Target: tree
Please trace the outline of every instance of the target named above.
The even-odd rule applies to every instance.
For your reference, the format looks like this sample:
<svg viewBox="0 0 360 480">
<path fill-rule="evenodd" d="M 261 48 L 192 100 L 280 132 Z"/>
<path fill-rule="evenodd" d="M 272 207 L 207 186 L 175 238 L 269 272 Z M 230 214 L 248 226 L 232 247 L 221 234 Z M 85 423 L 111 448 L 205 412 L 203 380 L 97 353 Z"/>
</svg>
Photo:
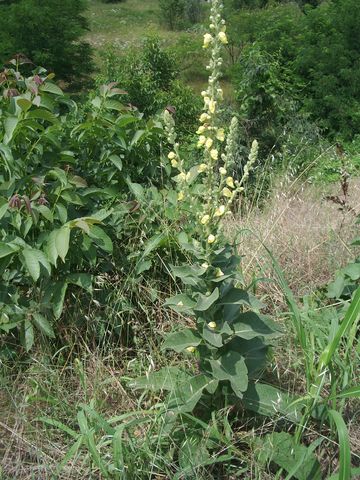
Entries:
<svg viewBox="0 0 360 480">
<path fill-rule="evenodd" d="M 81 39 L 88 27 L 87 22 L 83 15 L 86 8 L 85 0 L 18 0 L 8 5 L 0 5 L 0 28 L 2 39 L 0 45 L 0 64 L 9 60 L 14 54 L 21 53 L 31 59 L 34 64 L 42 66 L 49 70 L 56 72 L 57 76 L 66 79 L 78 79 L 91 72 L 93 67 L 91 59 L 91 46 Z"/>
</svg>

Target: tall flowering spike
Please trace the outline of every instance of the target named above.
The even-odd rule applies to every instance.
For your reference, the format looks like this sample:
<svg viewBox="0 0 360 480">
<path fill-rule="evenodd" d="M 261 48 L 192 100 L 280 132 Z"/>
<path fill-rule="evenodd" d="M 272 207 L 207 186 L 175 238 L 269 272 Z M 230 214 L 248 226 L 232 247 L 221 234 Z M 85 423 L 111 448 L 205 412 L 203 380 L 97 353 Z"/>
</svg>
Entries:
<svg viewBox="0 0 360 480">
<path fill-rule="evenodd" d="M 189 216 L 189 222 L 196 223 L 200 235 L 209 253 L 218 242 L 222 218 L 229 210 L 237 194 L 244 189 L 242 185 L 248 176 L 257 156 L 257 141 L 253 144 L 247 165 L 245 166 L 243 178 L 239 181 L 235 181 L 230 175 L 234 165 L 237 161 L 237 148 L 239 133 L 239 127 L 237 117 L 232 119 L 228 135 L 226 139 L 224 126 L 220 124 L 219 115 L 223 98 L 223 91 L 219 83 L 221 75 L 222 57 L 224 46 L 228 43 L 225 22 L 222 18 L 221 13 L 223 6 L 220 0 L 211 0 L 210 31 L 204 35 L 204 42 L 203 47 L 209 51 L 210 56 L 207 68 L 209 76 L 207 89 L 201 92 L 204 104 L 199 120 L 200 124 L 196 132 L 198 136 L 197 146 L 202 153 L 202 162 L 189 172 L 185 171 L 176 137 L 174 119 L 167 110 L 164 114 L 164 124 L 168 142 L 173 146 L 168 156 L 171 166 L 177 170 L 174 180 L 178 185 L 178 201 L 190 201 L 186 208 Z M 191 203 L 193 193 L 190 186 L 194 180 L 194 170 L 203 184 L 203 194 L 200 200 L 200 204 L 195 208 Z"/>
<path fill-rule="evenodd" d="M 236 163 L 237 145 L 239 134 L 239 123 L 237 117 L 233 117 L 231 121 L 229 132 L 226 141 L 225 153 L 223 158 L 226 165 L 228 168 Z"/>
</svg>

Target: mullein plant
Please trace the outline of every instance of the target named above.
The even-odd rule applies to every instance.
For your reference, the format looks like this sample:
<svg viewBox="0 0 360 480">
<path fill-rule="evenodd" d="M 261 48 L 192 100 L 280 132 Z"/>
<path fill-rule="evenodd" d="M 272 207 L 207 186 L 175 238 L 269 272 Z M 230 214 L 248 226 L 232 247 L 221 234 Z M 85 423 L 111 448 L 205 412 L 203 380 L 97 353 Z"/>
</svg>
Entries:
<svg viewBox="0 0 360 480">
<path fill-rule="evenodd" d="M 230 213 L 233 202 L 244 189 L 244 185 L 257 158 L 258 144 L 254 141 L 241 180 L 236 180 L 230 175 L 234 162 L 238 133 L 238 122 L 236 118 L 232 119 L 227 137 L 219 116 L 223 95 L 219 80 L 221 76 L 222 51 L 227 42 L 225 22 L 221 15 L 223 6 L 220 0 L 212 0 L 210 32 L 205 34 L 203 47 L 211 52 L 208 68 L 210 73 L 207 91 L 202 92 L 204 106 L 197 132 L 198 138 L 197 147 L 201 150 L 202 163 L 187 169 L 176 136 L 176 129 L 172 115 L 167 111 L 163 114 L 168 143 L 172 146 L 168 158 L 175 174 L 173 178 L 176 183 L 177 207 L 180 213 L 182 231 L 177 237 L 182 248 L 186 253 L 188 263 L 178 266 L 172 266 L 172 272 L 185 286 L 185 292 L 167 299 L 166 305 L 182 316 L 192 319 L 192 327 L 177 329 L 166 337 L 163 347 L 192 356 L 197 360 L 198 367 L 193 375 L 184 372 L 180 375 L 176 374 L 176 381 L 169 381 L 165 373 L 157 373 L 138 382 L 139 387 L 164 388 L 170 389 L 170 405 L 177 409 L 192 411 L 202 397 L 208 395 L 211 402 L 221 406 L 231 395 L 240 398 L 253 387 L 265 365 L 270 342 L 279 334 L 274 322 L 259 313 L 261 304 L 244 288 L 235 246 L 227 244 L 221 230 L 224 219 Z"/>
</svg>

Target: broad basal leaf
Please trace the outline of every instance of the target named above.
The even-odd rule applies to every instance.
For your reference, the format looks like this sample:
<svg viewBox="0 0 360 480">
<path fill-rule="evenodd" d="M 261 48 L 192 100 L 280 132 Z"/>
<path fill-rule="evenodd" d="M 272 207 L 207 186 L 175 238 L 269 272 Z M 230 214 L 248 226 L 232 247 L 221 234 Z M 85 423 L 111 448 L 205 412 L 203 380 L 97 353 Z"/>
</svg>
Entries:
<svg viewBox="0 0 360 480">
<path fill-rule="evenodd" d="M 189 347 L 194 347 L 198 346 L 201 342 L 201 338 L 198 333 L 194 330 L 190 329 L 185 329 L 178 332 L 171 333 L 167 336 L 163 345 L 161 349 L 171 349 L 179 353 Z"/>
<path fill-rule="evenodd" d="M 146 375 L 147 376 L 140 377 L 131 382 L 130 386 L 136 389 L 148 389 L 156 391 L 164 390 L 171 391 L 175 389 L 176 385 L 188 381 L 191 377 L 190 375 L 177 367 L 165 367 L 160 370 L 156 372 L 153 371 Z"/>
<path fill-rule="evenodd" d="M 226 353 L 217 360 L 210 360 L 210 364 L 212 368 L 212 372 L 215 378 L 221 381 L 229 381 L 236 395 L 241 398 L 248 386 L 248 373 L 244 358 L 239 352 L 231 351 Z"/>
</svg>

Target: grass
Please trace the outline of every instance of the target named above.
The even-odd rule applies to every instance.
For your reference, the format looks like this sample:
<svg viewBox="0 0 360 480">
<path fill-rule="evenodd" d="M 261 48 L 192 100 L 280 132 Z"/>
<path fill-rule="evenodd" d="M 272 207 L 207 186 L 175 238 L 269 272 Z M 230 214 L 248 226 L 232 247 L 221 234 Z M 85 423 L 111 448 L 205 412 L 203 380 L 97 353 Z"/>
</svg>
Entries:
<svg viewBox="0 0 360 480">
<path fill-rule="evenodd" d="M 143 295 L 142 311 L 146 310 L 148 304 L 146 335 L 136 347 L 128 348 L 104 343 L 97 347 L 88 343 L 76 329 L 67 337 L 67 347 L 54 354 L 39 352 L 15 365 L 5 361 L 1 370 L 0 454 L 3 480 L 53 479 L 57 465 L 69 449 L 72 439 L 55 426 L 45 424 L 38 419 L 44 417 L 53 418 L 78 432 L 76 414 L 87 404 L 106 419 L 131 411 L 148 410 L 158 399 L 151 395 L 142 396 L 129 386 L 129 378 L 171 364 L 173 360 L 159 351 L 157 339 L 170 321 L 167 312 L 160 306 L 155 306 Z M 255 208 L 243 217 L 234 217 L 227 225 L 229 235 L 243 228 L 251 230 L 270 248 L 282 267 L 285 276 L 297 298 L 316 289 L 333 278 L 335 271 L 352 256 L 346 244 L 355 234 L 353 217 L 338 210 L 337 206 L 323 199 L 330 189 L 295 183 L 283 180 L 275 188 L 266 207 L 260 210 Z M 286 340 L 278 344 L 269 369 L 284 389 L 292 393 L 301 394 L 304 388 L 303 364 L 292 330 L 287 326 Z M 134 437 L 139 442 L 139 474 L 133 479 L 172 478 L 165 473 L 167 458 L 153 433 L 163 431 L 164 426 L 158 419 L 141 427 Z M 276 424 L 270 419 L 246 429 L 246 422 L 252 425 L 249 417 L 244 424 L 244 419 L 234 422 L 234 429 L 224 425 L 218 427 L 228 432 L 226 451 L 229 447 L 238 465 L 242 465 L 244 450 L 247 461 L 253 454 L 251 447 L 257 436 L 272 432 Z M 271 280 L 275 277 L 268 256 L 255 236 L 247 236 L 240 248 L 245 270 L 249 272 L 256 267 L 261 275 Z M 65 466 L 61 475 L 55 478 L 73 480 L 103 478 L 95 465 L 91 467 L 85 451 L 81 450 L 79 455 Z M 281 319 L 285 306 L 284 295 L 275 282 L 262 282 L 259 292 L 275 316 Z M 350 440 L 354 457 L 359 459 L 360 453 L 357 448 L 360 425 L 354 416 L 350 428 Z M 253 458 L 252 477 L 243 477 L 260 480 L 272 479 Z M 360 182 L 354 179 L 351 184 L 351 200 L 355 209 L 360 210 L 359 200 Z M 159 456 L 149 470 L 160 471 L 159 475 L 147 476 L 145 472 L 148 459 L 155 451 Z M 142 322 L 135 311 L 131 325 L 141 335 Z M 96 322 L 96 309 L 87 308 L 86 314 L 90 323 Z M 336 445 L 330 442 L 328 446 L 329 457 L 336 454 Z M 192 478 L 205 479 L 200 468 Z M 100 441 L 100 430 L 95 426 L 95 440 Z M 223 472 L 221 478 L 232 480 L 231 474 Z M 176 437 L 169 436 L 169 446 L 176 443 Z M 224 412 L 219 417 L 220 425 L 227 418 Z M 112 306 L 108 306 L 107 315 L 111 316 Z M 337 194 L 337 185 L 330 187 Z M 310 434 L 317 438 L 315 430 Z M 324 465 L 331 460 L 323 459 Z"/>
<path fill-rule="evenodd" d="M 89 22 L 89 32 L 84 38 L 95 48 L 95 62 L 101 69 L 102 61 L 102 51 L 109 46 L 114 47 L 119 55 L 125 54 L 128 49 L 139 48 L 147 36 L 160 38 L 163 42 L 165 47 L 170 47 L 175 51 L 180 70 L 180 77 L 199 94 L 207 86 L 207 76 L 205 68 L 206 62 L 201 45 L 201 39 L 198 32 L 190 30 L 183 31 L 169 30 L 164 23 L 160 21 L 161 16 L 158 0 L 130 0 L 118 3 L 103 3 L 99 0 L 88 0 L 88 8 L 86 15 Z M 224 81 L 223 86 L 225 98 L 230 101 L 233 99 L 233 89 L 230 81 Z"/>
<path fill-rule="evenodd" d="M 272 419 L 257 419 L 229 410 L 217 412 L 200 435 L 196 417 L 179 427 L 189 455 L 191 446 L 197 438 L 196 451 L 217 433 L 216 456 L 228 455 L 232 458 L 219 468 L 203 466 L 181 475 L 181 457 L 176 468 L 171 462 L 171 453 L 179 447 L 178 431 L 171 430 L 171 417 L 155 416 L 153 407 L 164 398 L 154 393 L 143 394 L 131 388 L 130 379 L 178 362 L 179 358 L 163 354 L 159 347 L 163 333 L 170 330 L 176 320 L 161 304 L 164 294 L 159 285 L 147 284 L 127 285 L 127 281 L 110 279 L 109 285 L 98 284 L 98 289 L 111 288 L 114 293 L 107 305 L 82 305 L 78 298 L 66 331 L 61 332 L 63 343 L 57 350 L 40 349 L 12 364 L 11 358 L 0 362 L 0 480 L 74 480 L 107 478 L 90 442 L 106 461 L 112 458 L 111 443 L 111 424 L 109 419 L 132 412 L 131 420 L 122 417 L 116 424 L 128 426 L 133 419 L 136 426 L 127 429 L 121 439 L 117 453 L 135 468 L 128 480 L 148 480 L 173 479 L 174 469 L 178 468 L 179 479 L 270 480 L 280 477 L 260 465 L 256 458 L 257 438 L 276 430 L 278 424 Z M 303 296 L 317 292 L 334 277 L 336 271 L 355 255 L 347 245 L 357 232 L 352 211 L 344 212 L 325 197 L 339 194 L 339 185 L 312 185 L 304 181 L 301 175 L 295 178 L 284 175 L 273 184 L 265 205 L 255 201 L 241 213 L 229 218 L 225 225 L 228 236 L 233 237 L 242 231 L 239 253 L 243 256 L 243 270 L 250 281 L 254 274 L 264 279 L 255 287 L 267 306 L 267 311 L 284 324 L 285 336 L 277 343 L 265 377 L 291 394 L 305 394 L 304 361 L 288 318 L 284 313 L 287 309 L 284 291 L 275 280 L 276 274 L 264 243 L 276 258 L 299 306 Z M 89 0 L 89 18 L 91 29 L 87 38 L 99 52 L 109 42 L 124 51 L 131 46 L 139 46 L 144 35 L 155 33 L 171 45 L 177 42 L 178 33 L 166 30 L 158 21 L 158 2 L 154 0 L 129 0 L 124 3 L 104 4 L 96 0 Z M 323 468 L 336 463 L 338 445 L 329 435 L 329 430 L 316 431 L 317 425 L 307 418 L 306 443 L 322 437 L 327 455 L 321 458 Z M 360 465 L 358 403 L 355 399 L 347 406 L 346 417 L 349 421 L 351 450 L 354 464 Z M 328 306 L 321 306 L 323 315 L 308 318 L 315 361 L 322 343 L 316 332 L 322 332 Z M 57 467 L 67 453 L 74 440 L 65 430 L 87 434 L 87 443 L 65 464 L 62 473 L 57 475 Z M 191 62 L 182 75 L 197 90 L 201 90 L 205 81 L 197 66 Z M 354 178 L 350 183 L 349 202 L 356 213 L 360 212 L 360 180 Z M 112 322 L 125 327 L 116 344 L 107 340 L 108 327 Z M 359 344 L 356 340 L 352 360 L 354 367 L 349 373 L 349 382 L 356 382 L 356 367 L 359 363 Z M 90 410 L 102 416 L 95 420 L 83 415 Z M 76 327 L 84 318 L 88 327 L 87 333 Z M 185 369 L 192 368 L 191 362 L 181 357 Z M 136 306 L 128 309 L 125 304 L 128 299 Z M 146 422 L 138 419 L 150 411 Z M 44 424 L 43 417 L 57 420 Z M 241 473 L 246 462 L 248 469 Z M 340 351 L 338 361 L 343 362 Z"/>
<path fill-rule="evenodd" d="M 101 48 L 110 43 L 121 49 L 125 48 L 130 45 L 134 46 L 138 46 L 146 35 L 156 34 L 162 38 L 167 39 L 176 39 L 178 34 L 167 30 L 159 21 L 159 9 L 158 0 L 128 0 L 127 2 L 113 3 L 103 3 L 98 0 L 88 0 L 89 6 L 87 13 L 87 17 L 89 21 L 90 31 L 86 38 L 95 48 Z"/>
</svg>

